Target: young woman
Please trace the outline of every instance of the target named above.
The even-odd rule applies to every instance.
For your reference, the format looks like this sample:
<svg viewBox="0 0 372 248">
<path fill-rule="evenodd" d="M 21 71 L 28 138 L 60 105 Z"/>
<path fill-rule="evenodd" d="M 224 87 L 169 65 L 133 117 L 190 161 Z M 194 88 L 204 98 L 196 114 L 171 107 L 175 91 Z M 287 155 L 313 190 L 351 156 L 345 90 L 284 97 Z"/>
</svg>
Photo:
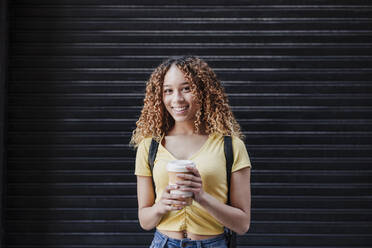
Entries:
<svg viewBox="0 0 372 248">
<path fill-rule="evenodd" d="M 139 221 L 142 228 L 146 230 L 157 229 L 150 247 L 226 247 L 224 227 L 229 228 L 239 234 L 243 234 L 248 231 L 250 224 L 250 209 L 251 203 L 250 180 L 250 160 L 242 139 L 244 138 L 228 104 L 228 100 L 223 88 L 216 75 L 206 62 L 199 58 L 192 56 L 170 57 L 153 71 L 147 84 L 143 108 L 135 130 L 130 143 L 137 148 L 135 171 L 137 177 L 138 211 Z M 187 168 L 192 173 L 178 175 L 184 179 L 174 187 L 168 186 L 168 176 L 166 165 L 171 160 L 192 160 L 197 166 Z M 226 204 L 227 200 L 226 165 L 223 136 L 232 136 L 233 155 L 234 159 L 232 167 L 230 193 L 230 205 Z M 151 170 L 148 163 L 148 156 L 151 139 L 158 141 L 159 145 L 153 168 L 155 190 L 153 187 Z M 174 188 L 184 191 L 193 192 L 193 200 L 191 205 L 187 205 L 185 198 L 169 193 Z"/>
</svg>

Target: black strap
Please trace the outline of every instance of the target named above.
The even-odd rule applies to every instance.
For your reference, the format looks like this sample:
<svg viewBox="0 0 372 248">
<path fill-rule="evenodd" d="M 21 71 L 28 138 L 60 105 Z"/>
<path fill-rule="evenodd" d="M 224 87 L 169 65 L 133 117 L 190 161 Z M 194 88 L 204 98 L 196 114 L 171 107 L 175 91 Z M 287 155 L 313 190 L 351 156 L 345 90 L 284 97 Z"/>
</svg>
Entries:
<svg viewBox="0 0 372 248">
<path fill-rule="evenodd" d="M 228 190 L 227 197 L 227 204 L 230 205 L 230 194 L 231 178 L 231 174 L 233 162 L 234 161 L 233 154 L 232 140 L 231 136 L 224 136 L 224 150 L 226 162 L 226 169 Z M 229 248 L 236 247 L 236 233 L 230 229 L 226 227 L 225 228 L 225 235 L 227 235 L 228 241 L 228 246 Z"/>
<path fill-rule="evenodd" d="M 151 173 L 153 170 L 154 163 L 158 148 L 159 144 L 156 140 L 152 139 L 149 150 L 148 162 L 151 168 Z"/>
<path fill-rule="evenodd" d="M 228 196 L 227 204 L 230 205 L 230 191 L 231 177 L 231 173 L 233 162 L 233 155 L 232 140 L 231 136 L 224 136 L 224 148 L 226 163 L 226 167 L 227 181 L 228 189 L 227 198 Z"/>
<path fill-rule="evenodd" d="M 151 172 L 152 175 L 153 175 L 153 171 L 154 163 L 158 148 L 159 144 L 155 139 L 152 139 L 149 150 L 148 162 L 150 166 Z M 153 189 L 154 189 L 155 194 L 155 198 L 156 198 L 156 194 L 155 187 L 154 177 L 152 176 Z"/>
</svg>

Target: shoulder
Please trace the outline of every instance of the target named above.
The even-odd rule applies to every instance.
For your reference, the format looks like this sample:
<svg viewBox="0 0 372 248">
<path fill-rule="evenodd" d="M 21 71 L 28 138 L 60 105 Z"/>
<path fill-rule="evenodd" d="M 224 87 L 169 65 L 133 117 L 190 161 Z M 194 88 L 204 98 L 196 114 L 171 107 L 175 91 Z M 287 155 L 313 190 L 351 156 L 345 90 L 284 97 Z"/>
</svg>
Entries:
<svg viewBox="0 0 372 248">
<path fill-rule="evenodd" d="M 237 136 L 231 136 L 232 138 L 232 142 L 234 147 L 243 147 L 241 146 L 245 147 L 245 145 L 244 141 Z"/>
<path fill-rule="evenodd" d="M 147 138 L 142 139 L 138 145 L 137 150 L 140 151 L 147 151 L 149 150 L 152 138 L 151 137 L 147 137 Z"/>
<path fill-rule="evenodd" d="M 233 148 L 237 147 L 238 148 L 245 147 L 245 145 L 244 141 L 237 136 L 233 135 L 231 137 L 230 135 L 232 142 Z M 219 133 L 216 133 L 212 134 L 214 139 L 218 141 L 224 142 L 224 135 L 223 135 Z"/>
</svg>

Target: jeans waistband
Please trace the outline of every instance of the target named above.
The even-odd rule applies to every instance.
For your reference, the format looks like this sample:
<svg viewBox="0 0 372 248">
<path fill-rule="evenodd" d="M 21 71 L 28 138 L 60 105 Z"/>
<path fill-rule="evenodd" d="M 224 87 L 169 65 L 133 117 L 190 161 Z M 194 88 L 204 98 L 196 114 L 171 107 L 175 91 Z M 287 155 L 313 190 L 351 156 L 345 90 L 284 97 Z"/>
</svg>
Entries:
<svg viewBox="0 0 372 248">
<path fill-rule="evenodd" d="M 190 238 L 178 239 L 171 238 L 168 236 L 156 230 L 155 235 L 162 239 L 166 239 L 171 242 L 173 243 L 180 244 L 187 242 L 187 243 L 192 244 L 192 243 L 197 244 L 197 243 L 207 245 L 211 243 L 225 239 L 225 235 L 224 233 L 220 234 L 217 236 L 212 238 L 199 240 L 191 240 Z"/>
</svg>

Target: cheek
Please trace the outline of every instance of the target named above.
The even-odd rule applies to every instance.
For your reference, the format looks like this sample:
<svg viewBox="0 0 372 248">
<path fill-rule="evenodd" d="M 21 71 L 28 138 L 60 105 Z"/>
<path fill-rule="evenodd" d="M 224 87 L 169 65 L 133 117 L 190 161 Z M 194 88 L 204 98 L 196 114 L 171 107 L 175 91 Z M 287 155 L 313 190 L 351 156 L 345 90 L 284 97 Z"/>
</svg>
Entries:
<svg viewBox="0 0 372 248">
<path fill-rule="evenodd" d="M 168 98 L 165 94 L 165 96 L 163 96 L 163 103 L 167 108 L 169 104 L 169 96 Z"/>
<path fill-rule="evenodd" d="M 192 102 L 192 107 L 194 110 L 198 110 L 199 109 L 201 105 L 200 105 L 198 100 L 197 99 L 193 99 Z"/>
</svg>

